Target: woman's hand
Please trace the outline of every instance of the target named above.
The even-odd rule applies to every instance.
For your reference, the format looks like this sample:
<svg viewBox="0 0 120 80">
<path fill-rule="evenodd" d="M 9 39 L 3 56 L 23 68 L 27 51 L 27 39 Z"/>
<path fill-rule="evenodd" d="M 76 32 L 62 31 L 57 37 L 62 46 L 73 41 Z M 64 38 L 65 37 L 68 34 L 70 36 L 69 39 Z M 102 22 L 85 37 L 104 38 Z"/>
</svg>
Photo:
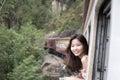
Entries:
<svg viewBox="0 0 120 80">
<path fill-rule="evenodd" d="M 79 72 L 81 72 L 81 75 L 85 80 L 86 76 L 86 69 L 83 69 Z"/>
</svg>

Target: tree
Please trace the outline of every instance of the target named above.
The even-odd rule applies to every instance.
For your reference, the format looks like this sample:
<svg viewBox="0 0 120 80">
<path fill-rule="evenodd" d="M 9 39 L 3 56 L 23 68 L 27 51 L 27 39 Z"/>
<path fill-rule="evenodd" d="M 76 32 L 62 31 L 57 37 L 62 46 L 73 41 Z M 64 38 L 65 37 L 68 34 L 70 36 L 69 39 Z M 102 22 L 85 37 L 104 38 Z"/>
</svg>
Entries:
<svg viewBox="0 0 120 80">
<path fill-rule="evenodd" d="M 28 76 L 25 77 L 29 77 L 31 76 L 36 77 L 35 75 L 38 75 L 37 71 L 40 71 L 40 66 L 42 63 L 44 52 L 43 47 L 44 35 L 44 31 L 40 30 L 37 30 L 34 26 L 29 23 L 25 24 L 27 25 L 22 26 L 21 30 L 17 31 L 13 30 L 15 29 L 10 29 L 0 28 L 0 57 L 1 55 L 0 62 L 0 80 L 8 80 L 12 78 L 16 78 L 15 74 L 16 75 L 24 75 L 25 78 L 24 72 L 21 71 L 25 71 L 26 68 L 23 66 L 26 66 L 26 65 L 27 64 L 29 64 L 27 67 L 28 71 L 26 74 L 28 73 Z M 32 67 L 31 71 L 33 71 L 32 75 L 31 73 L 29 74 L 30 67 Z M 18 70 L 22 72 L 21 73 L 17 72 Z M 35 64 L 32 63 L 36 62 L 35 63 Z M 17 68 L 20 67 L 19 69 Z M 42 76 L 41 74 L 40 77 Z M 33 75 L 34 73 L 34 76 Z M 26 64 L 25 63 L 24 65 L 25 62 Z"/>
<path fill-rule="evenodd" d="M 0 15 L 0 23 L 4 24 L 8 28 L 10 29 L 11 27 L 16 26 L 19 28 L 21 28 L 19 27 L 27 22 L 32 21 L 32 25 L 33 24 L 38 28 L 43 28 L 43 25 L 47 22 L 49 21 L 52 16 L 51 15 L 50 6 L 51 6 L 50 4 L 52 0 L 45 1 L 43 0 L 34 0 L 36 1 L 32 0 L 6 0 L 4 4 L 4 7 L 3 5 L 0 13 L 1 17 Z M 0 0 L 1 5 L 2 4 L 2 0 Z"/>
</svg>

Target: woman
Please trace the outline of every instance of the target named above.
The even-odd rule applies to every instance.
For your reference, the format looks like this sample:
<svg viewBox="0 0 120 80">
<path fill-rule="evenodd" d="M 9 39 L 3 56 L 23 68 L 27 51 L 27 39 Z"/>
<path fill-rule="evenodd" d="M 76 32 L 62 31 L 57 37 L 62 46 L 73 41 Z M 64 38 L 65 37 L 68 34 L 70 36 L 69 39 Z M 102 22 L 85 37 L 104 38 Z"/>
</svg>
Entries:
<svg viewBox="0 0 120 80">
<path fill-rule="evenodd" d="M 67 60 L 66 63 L 67 61 L 66 67 L 69 72 L 74 73 L 78 73 L 77 77 L 73 76 L 74 77 L 66 77 L 65 80 L 85 80 L 86 68 L 87 68 L 88 54 L 88 46 L 87 42 L 85 38 L 82 34 L 75 34 L 75 35 L 71 37 L 67 50 L 67 58 L 66 56 Z"/>
</svg>

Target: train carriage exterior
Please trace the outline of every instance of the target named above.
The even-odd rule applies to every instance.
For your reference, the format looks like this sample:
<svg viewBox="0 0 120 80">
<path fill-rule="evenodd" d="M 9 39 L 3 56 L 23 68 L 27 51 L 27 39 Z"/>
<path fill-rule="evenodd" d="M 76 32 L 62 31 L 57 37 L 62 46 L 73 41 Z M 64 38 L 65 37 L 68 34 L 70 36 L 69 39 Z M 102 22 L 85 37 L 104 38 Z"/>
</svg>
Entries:
<svg viewBox="0 0 120 80">
<path fill-rule="evenodd" d="M 83 27 L 83 33 L 87 39 L 89 44 L 89 56 L 88 60 L 87 75 L 86 80 L 120 80 L 120 75 L 119 77 L 120 71 L 120 52 L 119 54 L 120 46 L 120 0 L 85 0 L 85 4 L 83 20 L 83 24 L 82 29 Z"/>
<path fill-rule="evenodd" d="M 44 49 L 48 49 L 48 53 L 57 54 L 55 55 L 60 55 L 63 56 L 61 55 L 65 56 L 66 54 L 66 49 L 68 45 L 70 38 L 71 37 L 63 37 L 65 38 L 59 37 L 53 37 L 51 38 L 46 38 L 46 40 L 45 44 Z"/>
</svg>

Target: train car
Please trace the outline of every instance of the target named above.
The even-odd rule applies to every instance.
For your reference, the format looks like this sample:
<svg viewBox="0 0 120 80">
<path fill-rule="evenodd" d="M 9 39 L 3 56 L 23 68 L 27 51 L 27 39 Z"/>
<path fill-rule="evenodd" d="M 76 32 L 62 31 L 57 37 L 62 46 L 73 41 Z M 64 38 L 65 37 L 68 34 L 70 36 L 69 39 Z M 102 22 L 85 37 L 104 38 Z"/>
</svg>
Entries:
<svg viewBox="0 0 120 80">
<path fill-rule="evenodd" d="M 87 71 L 87 75 L 86 80 L 120 80 L 120 75 L 119 77 L 120 69 L 120 56 L 119 52 L 120 46 L 119 44 L 120 40 L 120 4 L 120 0 L 84 0 L 85 2 L 84 7 L 85 5 L 84 10 L 83 23 L 82 30 L 85 37 L 87 38 L 89 46 L 88 64 Z"/>
<path fill-rule="evenodd" d="M 70 38 L 68 37 L 60 38 L 62 37 L 53 37 L 51 38 L 46 38 L 46 41 L 44 49 L 48 49 L 48 53 L 54 54 L 60 57 L 64 56 L 66 53 L 66 49 L 68 45 L 69 41 Z"/>
</svg>

